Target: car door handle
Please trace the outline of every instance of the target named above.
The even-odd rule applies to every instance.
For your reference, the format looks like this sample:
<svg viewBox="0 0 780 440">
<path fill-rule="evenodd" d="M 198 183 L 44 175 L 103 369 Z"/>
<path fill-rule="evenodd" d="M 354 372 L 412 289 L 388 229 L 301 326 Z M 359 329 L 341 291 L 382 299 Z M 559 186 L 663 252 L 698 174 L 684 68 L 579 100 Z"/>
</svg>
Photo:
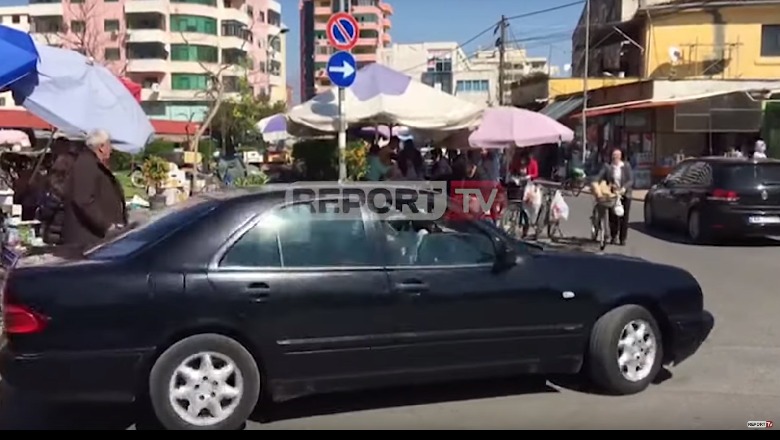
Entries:
<svg viewBox="0 0 780 440">
<path fill-rule="evenodd" d="M 397 292 L 403 293 L 407 293 L 415 295 L 420 295 L 420 294 L 429 290 L 429 285 L 421 281 L 415 280 L 408 280 L 406 281 L 395 284 L 395 288 Z"/>
<path fill-rule="evenodd" d="M 267 300 L 270 295 L 270 287 L 267 283 L 261 282 L 257 282 L 255 283 L 251 283 L 246 287 L 246 291 L 249 295 L 250 299 L 255 302 L 263 302 Z"/>
</svg>

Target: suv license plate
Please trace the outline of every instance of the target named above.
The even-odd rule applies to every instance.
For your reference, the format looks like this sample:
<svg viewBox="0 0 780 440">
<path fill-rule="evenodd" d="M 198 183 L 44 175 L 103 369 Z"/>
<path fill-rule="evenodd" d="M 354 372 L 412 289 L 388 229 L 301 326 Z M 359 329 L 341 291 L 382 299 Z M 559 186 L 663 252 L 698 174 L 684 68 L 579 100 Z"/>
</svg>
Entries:
<svg viewBox="0 0 780 440">
<path fill-rule="evenodd" d="M 751 224 L 780 224 L 780 216 L 753 216 L 748 219 Z"/>
</svg>

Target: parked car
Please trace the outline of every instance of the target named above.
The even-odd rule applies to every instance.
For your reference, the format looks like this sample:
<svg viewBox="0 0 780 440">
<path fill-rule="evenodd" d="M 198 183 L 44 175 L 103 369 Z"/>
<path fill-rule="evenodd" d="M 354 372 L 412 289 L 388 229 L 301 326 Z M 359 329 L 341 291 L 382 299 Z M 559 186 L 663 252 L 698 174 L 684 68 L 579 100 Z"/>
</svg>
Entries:
<svg viewBox="0 0 780 440">
<path fill-rule="evenodd" d="M 710 243 L 732 238 L 780 235 L 780 161 L 771 159 L 751 159 L 724 157 L 704 157 L 682 161 L 661 183 L 652 187 L 646 195 L 644 207 L 644 219 L 646 227 L 667 226 L 686 231 L 691 241 L 699 243 Z"/>
<path fill-rule="evenodd" d="M 258 192 L 234 192 L 232 196 L 203 195 L 149 223 L 89 251 L 79 258 L 53 265 L 16 267 L 8 278 L 4 289 L 7 344 L 0 351 L 0 374 L 8 384 L 28 396 L 99 401 L 127 401 L 147 399 L 163 426 L 169 429 L 236 429 L 246 420 L 262 395 L 279 402 L 308 394 L 431 382 L 529 374 L 576 374 L 583 371 L 605 391 L 616 394 L 638 393 L 647 387 L 665 363 L 680 362 L 695 352 L 711 327 L 711 317 L 703 309 L 703 292 L 694 277 L 682 269 L 627 257 L 546 250 L 514 239 L 488 223 L 463 220 L 417 221 L 400 215 L 384 221 L 366 211 L 363 218 L 326 217 L 332 199 L 290 199 L 283 188 L 270 185 Z"/>
</svg>

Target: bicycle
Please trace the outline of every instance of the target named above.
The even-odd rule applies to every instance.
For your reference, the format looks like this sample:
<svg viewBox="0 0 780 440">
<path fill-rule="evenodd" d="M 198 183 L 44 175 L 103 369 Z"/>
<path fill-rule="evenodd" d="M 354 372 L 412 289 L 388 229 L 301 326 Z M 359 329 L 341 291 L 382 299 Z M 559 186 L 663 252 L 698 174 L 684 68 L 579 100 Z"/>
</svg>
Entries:
<svg viewBox="0 0 780 440">
<path fill-rule="evenodd" d="M 607 240 L 607 231 L 609 231 L 609 211 L 615 208 L 618 198 L 615 196 L 609 196 L 596 199 L 591 216 L 591 239 L 599 244 L 599 248 L 602 252 L 606 248 Z"/>
<path fill-rule="evenodd" d="M 556 234 L 562 238 L 563 234 L 558 220 L 553 218 L 552 202 L 554 197 L 555 192 L 548 188 L 543 188 L 543 198 L 534 225 L 534 240 L 538 240 L 542 230 L 546 229 L 547 236 L 553 241 L 557 239 Z"/>
<path fill-rule="evenodd" d="M 568 162 L 565 165 L 554 170 L 552 177 L 554 181 L 560 182 L 560 189 L 565 192 L 567 192 L 577 198 L 588 182 L 586 174 L 582 171 L 578 169 L 569 169 Z"/>
<path fill-rule="evenodd" d="M 530 222 L 526 211 L 523 205 L 523 193 L 528 180 L 527 178 L 514 177 L 507 182 L 507 205 L 498 220 L 498 226 L 511 236 L 517 236 L 517 227 L 522 228 L 521 238 L 526 236 Z"/>
</svg>

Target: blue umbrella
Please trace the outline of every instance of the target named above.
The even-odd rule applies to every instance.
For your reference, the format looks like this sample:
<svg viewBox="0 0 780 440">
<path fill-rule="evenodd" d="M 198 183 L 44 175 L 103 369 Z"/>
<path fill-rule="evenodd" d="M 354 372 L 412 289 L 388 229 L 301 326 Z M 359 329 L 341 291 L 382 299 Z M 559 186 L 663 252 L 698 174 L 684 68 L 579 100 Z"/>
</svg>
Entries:
<svg viewBox="0 0 780 440">
<path fill-rule="evenodd" d="M 30 75 L 16 82 L 9 87 L 17 104 L 21 105 L 33 114 L 65 133 L 77 135 L 100 129 L 109 132 L 115 148 L 131 154 L 142 150 L 154 134 L 154 129 L 139 103 L 120 79 L 108 70 L 74 51 L 36 44 L 40 59 L 36 75 Z"/>
<path fill-rule="evenodd" d="M 38 53 L 34 43 L 30 35 L 12 28 L 0 25 L 0 61 L 0 89 L 2 89 L 23 77 L 35 72 L 38 58 Z"/>
</svg>

